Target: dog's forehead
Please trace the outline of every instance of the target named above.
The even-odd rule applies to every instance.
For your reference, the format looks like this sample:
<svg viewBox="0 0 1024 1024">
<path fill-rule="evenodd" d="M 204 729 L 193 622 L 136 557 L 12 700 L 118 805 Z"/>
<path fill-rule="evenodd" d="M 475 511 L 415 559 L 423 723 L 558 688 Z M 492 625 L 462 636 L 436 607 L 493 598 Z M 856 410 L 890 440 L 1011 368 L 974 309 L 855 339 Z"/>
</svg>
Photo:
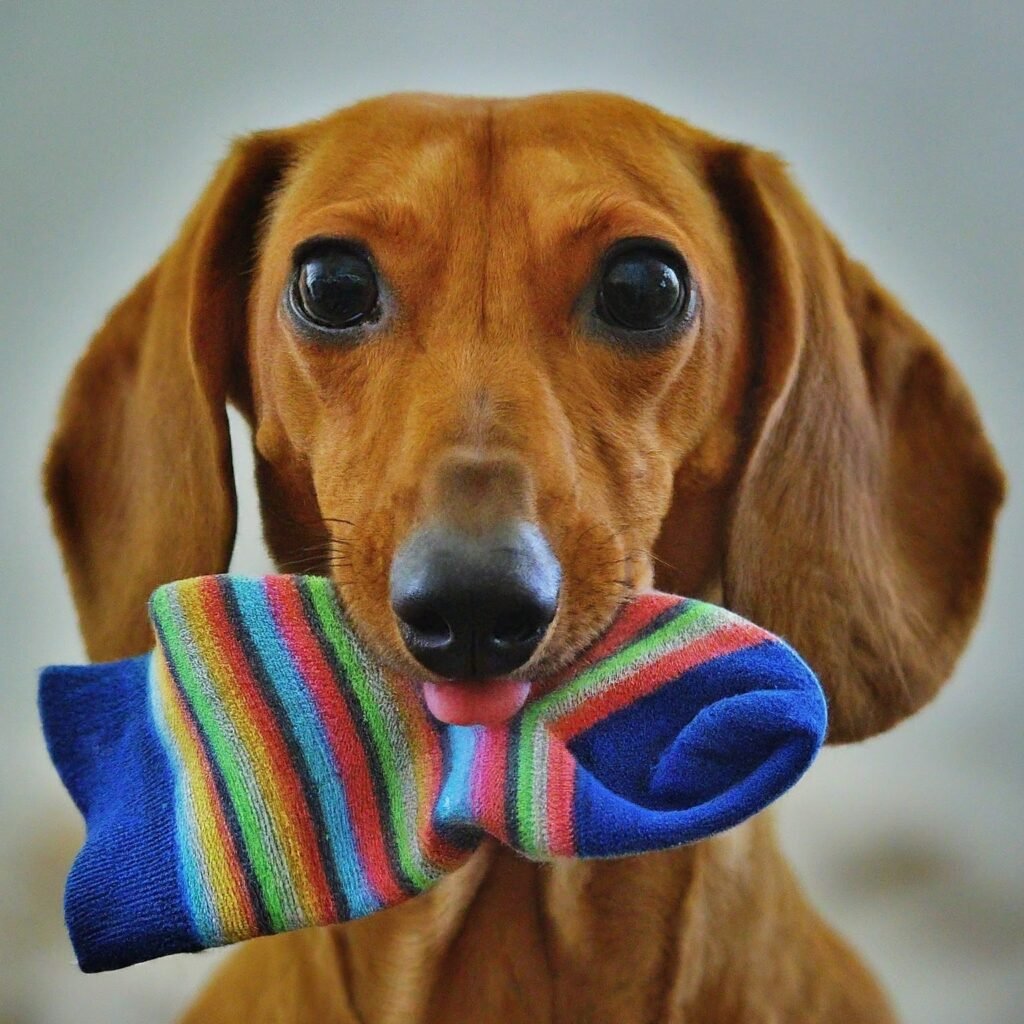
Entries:
<svg viewBox="0 0 1024 1024">
<path fill-rule="evenodd" d="M 365 199 L 420 210 L 443 193 L 467 204 L 483 191 L 500 189 L 506 202 L 546 202 L 557 198 L 611 191 L 657 203 L 668 182 L 698 184 L 705 158 L 715 139 L 644 104 L 615 95 L 595 93 L 558 93 L 518 99 L 480 99 L 423 94 L 388 96 L 351 106 L 307 127 L 304 149 L 291 177 L 291 204 L 296 215 L 340 201 Z"/>
</svg>

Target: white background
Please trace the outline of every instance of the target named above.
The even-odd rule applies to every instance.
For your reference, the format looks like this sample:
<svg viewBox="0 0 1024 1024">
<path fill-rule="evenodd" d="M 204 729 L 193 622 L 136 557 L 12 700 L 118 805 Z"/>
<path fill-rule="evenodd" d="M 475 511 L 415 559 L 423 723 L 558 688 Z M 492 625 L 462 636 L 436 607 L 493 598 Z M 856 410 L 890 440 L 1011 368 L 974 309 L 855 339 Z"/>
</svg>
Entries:
<svg viewBox="0 0 1024 1024">
<path fill-rule="evenodd" d="M 1024 477 L 1021 445 L 1024 116 L 1024 6 L 1017 4 L 858 3 L 633 3 L 617 8 L 579 2 L 495 5 L 348 3 L 246 5 L 237 0 L 69 4 L 0 0 L 0 565 L 0 1022 L 164 1021 L 195 991 L 217 954 L 176 958 L 99 978 L 78 975 L 62 930 L 59 889 L 80 835 L 76 818 L 45 758 L 34 710 L 35 672 L 41 664 L 81 658 L 74 620 L 39 494 L 38 469 L 62 384 L 92 330 L 170 239 L 233 134 L 317 116 L 362 96 L 406 88 L 499 95 L 589 86 L 632 94 L 722 134 L 752 141 L 785 154 L 815 204 L 847 243 L 943 342 L 976 394 L 1012 480 Z M 1021 685 L 1022 528 L 1019 503 L 1011 503 L 1003 518 L 991 594 L 981 626 L 951 686 L 937 703 L 893 733 L 854 749 L 827 752 L 782 808 L 783 838 L 814 898 L 879 971 L 908 1022 L 1007 1024 L 1024 1021 L 1024 689 Z M 244 442 L 238 452 L 243 528 L 235 568 L 265 569 Z"/>
</svg>

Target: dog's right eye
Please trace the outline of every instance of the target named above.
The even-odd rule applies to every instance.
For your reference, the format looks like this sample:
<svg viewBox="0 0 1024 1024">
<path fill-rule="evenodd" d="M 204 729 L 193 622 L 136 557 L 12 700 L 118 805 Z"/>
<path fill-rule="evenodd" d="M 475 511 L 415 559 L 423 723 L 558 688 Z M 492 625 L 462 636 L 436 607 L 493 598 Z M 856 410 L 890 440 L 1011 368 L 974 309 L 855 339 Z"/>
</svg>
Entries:
<svg viewBox="0 0 1024 1024">
<path fill-rule="evenodd" d="M 345 330 L 375 321 L 379 315 L 379 291 L 376 273 L 367 256 L 354 246 L 339 242 L 323 242 L 299 254 L 296 263 L 291 293 L 291 303 L 296 315 L 314 327 L 323 330 Z"/>
</svg>

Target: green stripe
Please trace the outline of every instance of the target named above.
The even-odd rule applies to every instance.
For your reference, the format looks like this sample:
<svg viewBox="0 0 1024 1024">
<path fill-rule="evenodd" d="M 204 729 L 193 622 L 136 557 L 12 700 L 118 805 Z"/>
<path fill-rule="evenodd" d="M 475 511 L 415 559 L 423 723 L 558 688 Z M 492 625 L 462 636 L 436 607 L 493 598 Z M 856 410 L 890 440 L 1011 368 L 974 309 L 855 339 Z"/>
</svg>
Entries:
<svg viewBox="0 0 1024 1024">
<path fill-rule="evenodd" d="M 518 766 L 516 784 L 516 831 L 520 846 L 526 851 L 534 853 L 537 824 L 535 813 L 536 805 L 532 799 L 535 776 L 535 752 L 536 738 L 542 719 L 536 704 L 528 705 L 524 711 L 520 726 L 518 749 Z"/>
<path fill-rule="evenodd" d="M 651 652 L 672 642 L 691 625 L 697 624 L 717 609 L 710 605 L 690 600 L 681 614 L 646 637 L 640 639 L 602 660 L 562 688 L 524 708 L 520 732 L 516 794 L 517 801 L 516 816 L 520 842 L 525 847 L 528 840 L 536 836 L 536 822 L 531 813 L 534 782 L 534 735 L 542 720 L 557 716 L 565 704 L 572 703 L 582 690 L 599 685 Z"/>
<path fill-rule="evenodd" d="M 392 742 L 378 702 L 374 700 L 368 679 L 343 625 L 338 618 L 332 583 L 327 578 L 309 577 L 308 583 L 311 596 L 325 633 L 334 648 L 339 661 L 344 667 L 347 679 L 356 695 L 373 738 L 373 743 L 380 760 L 388 801 L 388 813 L 401 867 L 407 878 L 418 888 L 427 889 L 435 879 L 424 874 L 414 855 L 412 838 L 409 827 L 415 817 L 414 808 L 407 808 L 402 798 L 399 769 L 395 762 Z"/>
<path fill-rule="evenodd" d="M 551 848 L 546 833 L 548 823 L 546 793 L 549 778 L 548 767 L 548 751 L 550 747 L 550 734 L 546 728 L 539 727 L 540 719 L 537 728 L 531 728 L 529 764 L 532 780 L 528 807 L 533 811 L 520 826 L 524 851 L 534 856 L 539 856 Z"/>
<path fill-rule="evenodd" d="M 263 897 L 263 901 L 275 929 L 284 930 L 290 923 L 283 909 L 278 879 L 264 848 L 259 820 L 249 792 L 242 782 L 244 769 L 230 739 L 225 733 L 194 672 L 175 622 L 167 591 L 162 589 L 153 596 L 152 612 L 162 627 L 162 639 L 175 667 L 177 678 L 185 691 L 189 705 L 208 741 L 217 763 L 217 769 L 227 788 L 241 828 L 247 853 Z"/>
<path fill-rule="evenodd" d="M 720 611 L 715 606 L 689 599 L 681 613 L 652 633 L 635 641 L 603 659 L 566 685 L 541 699 L 533 706 L 548 717 L 557 717 L 564 709 L 558 705 L 574 703 L 581 691 L 603 683 L 628 668 L 633 661 L 641 661 L 656 648 L 675 641 L 688 627 L 708 625 L 713 629 L 719 626 L 717 622 L 706 623 L 705 619 L 714 619 Z"/>
</svg>

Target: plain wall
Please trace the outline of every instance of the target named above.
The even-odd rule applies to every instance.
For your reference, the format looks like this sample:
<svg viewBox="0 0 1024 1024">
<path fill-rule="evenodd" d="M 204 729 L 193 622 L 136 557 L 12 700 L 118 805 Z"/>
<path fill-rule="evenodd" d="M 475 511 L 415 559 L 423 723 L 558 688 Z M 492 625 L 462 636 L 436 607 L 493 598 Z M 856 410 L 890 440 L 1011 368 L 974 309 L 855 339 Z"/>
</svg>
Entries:
<svg viewBox="0 0 1024 1024">
<path fill-rule="evenodd" d="M 720 133 L 754 142 L 784 154 L 813 201 L 842 238 L 942 341 L 973 389 L 1012 480 L 1022 478 L 1022 172 L 1024 168 L 1024 5 L 863 2 L 859 5 L 664 2 L 616 6 L 580 3 L 460 4 L 165 2 L 55 4 L 0 2 L 0 434 L 3 581 L 0 606 L 0 1022 L 162 1021 L 184 1003 L 218 956 L 178 957 L 107 976 L 85 978 L 76 971 L 59 914 L 63 876 L 80 838 L 79 824 L 43 752 L 33 701 L 38 667 L 83 657 L 72 610 L 40 495 L 38 471 L 59 394 L 75 359 L 107 310 L 160 254 L 234 134 L 316 116 L 361 97 L 405 88 L 499 95 L 585 86 L 629 93 Z M 880 973 L 909 1022 L 992 1024 L 1024 1021 L 1024 794 L 1020 504 L 1012 500 L 1003 517 L 989 602 L 969 651 L 942 699 L 893 733 L 855 748 L 827 752 L 781 808 L 783 839 L 816 901 Z M 244 436 L 238 446 L 243 528 L 235 568 L 265 569 Z"/>
</svg>

